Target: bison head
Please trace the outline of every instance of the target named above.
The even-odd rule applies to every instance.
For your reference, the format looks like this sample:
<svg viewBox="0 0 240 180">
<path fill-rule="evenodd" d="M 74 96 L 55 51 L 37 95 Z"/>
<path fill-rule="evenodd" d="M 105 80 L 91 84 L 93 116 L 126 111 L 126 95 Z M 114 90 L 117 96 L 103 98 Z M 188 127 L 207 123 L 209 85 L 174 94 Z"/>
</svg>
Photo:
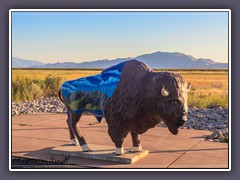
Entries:
<svg viewBox="0 0 240 180">
<path fill-rule="evenodd" d="M 190 83 L 187 83 L 184 78 L 180 75 L 179 74 L 164 72 L 166 73 L 157 73 L 154 78 L 155 94 L 155 101 L 156 116 L 164 122 L 167 126 L 169 130 L 172 134 L 177 135 L 179 131 L 180 126 L 183 126 L 187 120 L 188 109 L 187 102 L 187 94 L 190 89 Z"/>
</svg>

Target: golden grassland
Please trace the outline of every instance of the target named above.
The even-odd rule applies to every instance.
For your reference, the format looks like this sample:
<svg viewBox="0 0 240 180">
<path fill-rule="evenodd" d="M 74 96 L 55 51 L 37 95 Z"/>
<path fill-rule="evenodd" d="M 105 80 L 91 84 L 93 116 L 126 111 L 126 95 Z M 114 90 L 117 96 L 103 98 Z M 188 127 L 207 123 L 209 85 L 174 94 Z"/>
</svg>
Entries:
<svg viewBox="0 0 240 180">
<path fill-rule="evenodd" d="M 99 69 L 46 69 L 12 69 L 12 97 L 13 101 L 30 100 L 44 96 L 55 95 L 58 88 L 63 81 L 92 75 L 100 73 L 103 70 Z M 187 81 L 191 83 L 191 89 L 189 93 L 188 103 L 190 107 L 214 107 L 219 106 L 224 107 L 228 107 L 228 70 L 168 70 L 170 71 L 178 73 L 182 75 Z M 165 71 L 163 70 L 155 70 L 158 71 Z M 31 94 L 31 96 L 28 95 Z"/>
<path fill-rule="evenodd" d="M 21 76 L 19 77 L 28 78 L 33 78 L 43 80 L 49 75 L 51 74 L 52 75 L 60 77 L 66 80 L 70 80 L 78 78 L 92 75 L 100 73 L 103 70 L 89 70 L 85 69 L 81 70 L 77 70 L 69 69 L 71 70 L 53 69 L 48 70 L 46 69 L 13 69 L 12 72 L 12 79 L 15 80 L 15 78 Z"/>
</svg>

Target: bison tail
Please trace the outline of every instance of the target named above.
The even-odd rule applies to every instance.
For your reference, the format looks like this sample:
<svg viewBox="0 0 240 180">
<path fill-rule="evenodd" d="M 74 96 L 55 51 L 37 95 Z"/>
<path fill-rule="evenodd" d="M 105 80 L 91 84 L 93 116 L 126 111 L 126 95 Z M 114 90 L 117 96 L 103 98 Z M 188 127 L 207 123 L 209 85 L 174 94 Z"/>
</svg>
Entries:
<svg viewBox="0 0 240 180">
<path fill-rule="evenodd" d="M 61 90 L 62 89 L 59 89 L 58 94 L 58 96 L 62 103 L 68 108 L 70 108 L 67 104 L 62 97 Z"/>
<path fill-rule="evenodd" d="M 69 110 L 70 108 L 67 104 L 67 102 L 66 104 L 63 98 L 62 99 L 61 89 L 61 87 L 58 92 L 58 96 L 61 101 L 67 108 L 67 114 L 69 118 Z"/>
<path fill-rule="evenodd" d="M 64 102 L 61 95 L 61 89 L 59 89 L 58 94 L 59 99 L 64 103 Z"/>
</svg>

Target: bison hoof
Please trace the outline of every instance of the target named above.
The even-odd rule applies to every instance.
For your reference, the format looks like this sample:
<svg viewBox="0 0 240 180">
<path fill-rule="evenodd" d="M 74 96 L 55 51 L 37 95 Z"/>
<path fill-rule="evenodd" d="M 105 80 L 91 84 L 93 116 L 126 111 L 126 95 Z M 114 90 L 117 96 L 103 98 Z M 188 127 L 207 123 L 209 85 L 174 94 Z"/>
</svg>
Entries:
<svg viewBox="0 0 240 180">
<path fill-rule="evenodd" d="M 85 145 L 81 145 L 83 152 L 90 152 L 91 151 L 87 144 L 83 144 Z"/>
<path fill-rule="evenodd" d="M 124 148 L 116 148 L 115 155 L 119 156 L 124 155 Z"/>
<path fill-rule="evenodd" d="M 87 150 L 83 150 L 83 152 L 89 152 L 93 151 L 89 149 Z"/>
<path fill-rule="evenodd" d="M 142 147 L 140 146 L 138 147 L 133 147 L 133 152 L 142 152 Z"/>
<path fill-rule="evenodd" d="M 75 139 L 72 139 L 72 143 L 77 146 L 78 145 L 80 144 L 78 143 L 77 139 L 73 138 Z"/>
</svg>

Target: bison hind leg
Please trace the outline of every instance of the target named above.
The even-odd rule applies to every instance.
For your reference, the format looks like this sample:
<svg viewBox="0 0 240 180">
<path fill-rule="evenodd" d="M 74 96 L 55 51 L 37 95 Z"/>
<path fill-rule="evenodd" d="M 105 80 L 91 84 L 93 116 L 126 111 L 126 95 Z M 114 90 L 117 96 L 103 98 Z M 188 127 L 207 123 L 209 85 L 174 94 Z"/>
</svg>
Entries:
<svg viewBox="0 0 240 180">
<path fill-rule="evenodd" d="M 70 117 L 69 111 L 67 111 L 67 115 L 68 117 L 66 121 L 67 121 L 68 129 L 69 129 L 70 139 L 72 141 L 73 145 L 77 145 L 75 146 L 79 145 L 79 143 L 72 130 L 71 127 L 69 117 L 70 119 L 69 115 Z"/>
<path fill-rule="evenodd" d="M 75 139 L 74 137 L 73 142 L 75 145 L 80 144 L 81 147 L 84 152 L 88 152 L 91 151 L 86 142 L 82 134 L 80 129 L 77 125 L 77 124 L 81 117 L 82 113 L 78 114 L 75 114 L 73 110 L 69 109 L 68 114 L 69 115 L 68 120 L 69 126 L 71 130 L 74 135 Z"/>
<path fill-rule="evenodd" d="M 71 138 L 73 145 L 78 146 L 79 144 L 78 140 L 75 138 L 73 138 L 72 140 Z"/>
</svg>

